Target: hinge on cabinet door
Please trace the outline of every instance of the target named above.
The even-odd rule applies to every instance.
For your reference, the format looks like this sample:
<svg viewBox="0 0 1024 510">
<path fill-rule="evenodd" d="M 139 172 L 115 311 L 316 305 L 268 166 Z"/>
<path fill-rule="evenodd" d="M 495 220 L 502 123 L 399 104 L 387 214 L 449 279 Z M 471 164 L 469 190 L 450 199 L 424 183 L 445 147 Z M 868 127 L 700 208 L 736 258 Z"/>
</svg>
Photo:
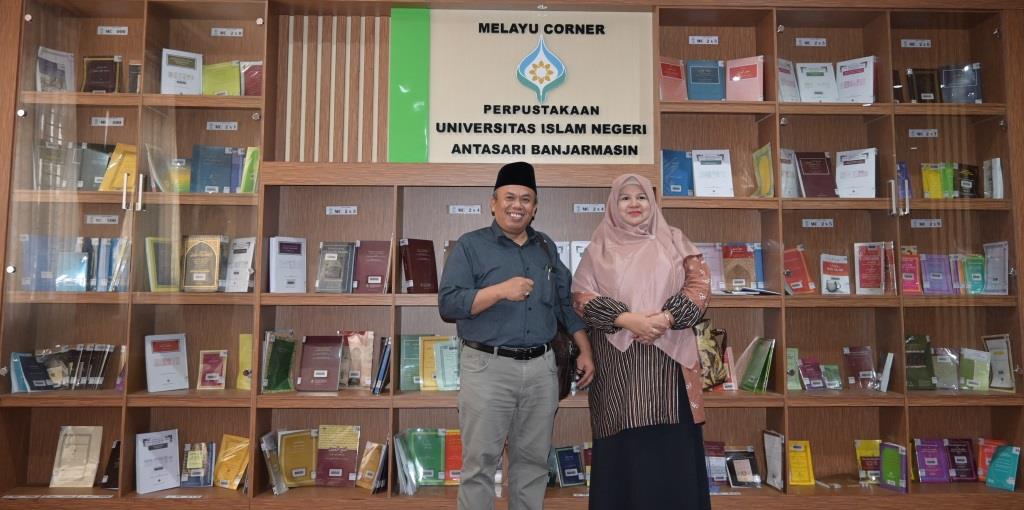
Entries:
<svg viewBox="0 0 1024 510">
<path fill-rule="evenodd" d="M 16 266 L 12 265 L 8 265 L 5 270 L 8 274 L 12 274 L 16 273 Z"/>
<path fill-rule="evenodd" d="M 784 25 L 780 24 L 778 25 L 777 26 L 777 33 L 782 33 L 786 30 L 785 29 Z"/>
<path fill-rule="evenodd" d="M 27 112 L 24 108 L 20 108 L 16 110 L 16 116 L 20 118 L 24 118 L 27 116 Z"/>
<path fill-rule="evenodd" d="M 786 117 L 780 117 L 779 124 L 781 126 L 787 126 L 788 124 L 788 118 Z"/>
<path fill-rule="evenodd" d="M 251 116 L 252 120 L 256 121 L 260 121 L 261 119 L 261 113 L 259 112 L 253 112 Z"/>
<path fill-rule="evenodd" d="M 0 367 L 0 376 L 7 376 L 8 374 L 8 368 L 6 367 Z"/>
<path fill-rule="evenodd" d="M 1001 31 L 1000 27 L 996 27 L 992 32 L 992 36 L 996 39 L 1001 39 Z"/>
<path fill-rule="evenodd" d="M 257 17 L 256 20 L 256 24 L 262 26 L 264 23 L 264 18 L 262 17 Z"/>
<path fill-rule="evenodd" d="M 998 125 L 1003 131 L 1007 131 L 1008 124 L 1005 118 L 1003 118 L 999 120 Z"/>
<path fill-rule="evenodd" d="M 33 21 L 33 17 L 32 14 L 26 13 L 24 16 L 24 20 L 25 22 L 30 23 Z"/>
<path fill-rule="evenodd" d="M 1017 275 L 1014 267 L 1010 267 L 1008 270 L 1008 277 L 1013 278 L 1015 278 Z"/>
</svg>

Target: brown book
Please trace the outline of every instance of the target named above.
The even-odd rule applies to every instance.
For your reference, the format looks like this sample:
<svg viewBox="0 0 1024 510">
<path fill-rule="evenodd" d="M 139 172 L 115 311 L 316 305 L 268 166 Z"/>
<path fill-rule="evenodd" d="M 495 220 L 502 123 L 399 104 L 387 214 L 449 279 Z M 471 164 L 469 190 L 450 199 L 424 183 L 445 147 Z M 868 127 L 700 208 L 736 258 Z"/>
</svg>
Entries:
<svg viewBox="0 0 1024 510">
<path fill-rule="evenodd" d="M 821 152 L 796 152 L 798 171 L 804 198 L 837 197 L 835 179 L 830 159 L 827 153 Z"/>
<path fill-rule="evenodd" d="M 871 389 L 875 387 L 877 376 L 874 361 L 874 357 L 871 346 L 843 347 L 843 356 L 845 364 L 847 380 L 848 386 L 852 387 L 856 386 L 866 389 Z"/>
<path fill-rule="evenodd" d="M 300 391 L 336 391 L 338 387 L 341 368 L 342 344 L 344 338 L 340 336 L 305 336 L 303 340 L 299 376 L 296 383 L 296 389 Z"/>
<path fill-rule="evenodd" d="M 349 425 L 321 425 L 318 430 L 316 473 L 316 485 L 332 487 L 355 487 L 358 476 L 358 450 L 360 439 L 360 427 Z"/>
<path fill-rule="evenodd" d="M 97 92 L 114 93 L 119 91 L 122 60 L 120 56 L 112 56 L 108 57 L 84 57 L 84 78 L 81 92 Z"/>
<path fill-rule="evenodd" d="M 262 61 L 244 61 L 240 63 L 240 70 L 242 82 L 242 95 L 247 96 L 262 96 L 263 66 Z"/>
<path fill-rule="evenodd" d="M 438 292 L 438 285 L 437 270 L 433 240 L 409 239 L 401 239 L 399 243 L 399 249 L 404 277 L 403 285 L 407 293 L 413 294 L 417 293 L 430 294 Z"/>
<path fill-rule="evenodd" d="M 730 243 L 722 246 L 725 287 L 725 291 L 735 291 L 745 287 L 754 287 L 756 280 L 756 265 L 754 251 L 745 243 Z"/>
<path fill-rule="evenodd" d="M 228 240 L 227 236 L 193 235 L 186 237 L 183 263 L 184 265 L 182 290 L 186 292 L 215 292 L 223 288 L 226 275 Z"/>
<path fill-rule="evenodd" d="M 907 68 L 907 83 L 909 90 L 909 97 L 912 103 L 936 103 L 941 101 L 941 97 L 937 69 Z"/>
<path fill-rule="evenodd" d="M 375 293 L 382 294 L 387 292 L 387 283 L 390 263 L 391 245 L 390 241 L 357 241 L 356 258 L 354 268 L 353 293 Z"/>
</svg>

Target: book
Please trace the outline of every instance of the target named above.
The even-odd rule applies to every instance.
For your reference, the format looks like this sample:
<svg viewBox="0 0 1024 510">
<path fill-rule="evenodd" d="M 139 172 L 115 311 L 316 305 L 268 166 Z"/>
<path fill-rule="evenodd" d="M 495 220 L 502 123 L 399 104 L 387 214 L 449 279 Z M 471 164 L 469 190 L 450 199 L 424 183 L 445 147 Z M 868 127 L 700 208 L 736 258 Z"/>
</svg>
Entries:
<svg viewBox="0 0 1024 510">
<path fill-rule="evenodd" d="M 875 102 L 876 95 L 875 93 L 876 69 L 879 59 L 875 56 L 869 56 L 837 62 L 835 67 L 839 102 L 844 102 L 864 104 L 870 104 Z"/>
<path fill-rule="evenodd" d="M 270 238 L 269 259 L 269 292 L 274 293 L 306 293 L 306 239 L 292 237 L 276 236 Z"/>
<path fill-rule="evenodd" d="M 1014 491 L 1020 459 L 1020 448 L 1015 446 L 1007 445 L 1003 445 L 998 447 L 994 453 L 990 464 L 986 481 L 986 486 L 998 489 L 1010 491 Z"/>
<path fill-rule="evenodd" d="M 250 390 L 252 377 L 252 359 L 253 337 L 252 333 L 240 333 L 239 336 L 236 377 L 236 383 L 235 388 L 239 390 Z"/>
<path fill-rule="evenodd" d="M 584 241 L 570 241 L 570 271 L 574 274 L 580 263 L 586 250 L 590 243 L 589 239 Z"/>
<path fill-rule="evenodd" d="M 285 483 L 283 473 L 281 469 L 280 458 L 278 451 L 278 439 L 276 431 L 271 431 L 260 438 L 260 447 L 264 457 L 268 473 L 269 482 L 273 495 L 278 496 L 287 492 L 289 488 Z"/>
<path fill-rule="evenodd" d="M 102 182 L 112 154 L 117 145 L 87 143 L 82 145 L 78 173 L 77 187 L 79 191 L 97 191 Z"/>
<path fill-rule="evenodd" d="M 226 385 L 226 370 L 228 354 L 228 350 L 201 350 L 199 354 L 199 371 L 196 388 L 200 390 L 211 389 L 224 390 Z"/>
<path fill-rule="evenodd" d="M 967 348 L 961 348 L 959 364 L 959 381 L 961 390 L 982 391 L 988 391 L 989 387 L 991 356 L 991 352 Z"/>
<path fill-rule="evenodd" d="M 729 149 L 714 149 L 712 150 L 692 150 L 694 195 L 698 197 L 734 197 L 732 170 Z"/>
<path fill-rule="evenodd" d="M 725 66 L 725 62 L 721 60 L 687 60 L 685 64 L 686 74 L 686 91 L 689 100 L 702 100 L 718 101 L 726 99 Z"/>
<path fill-rule="evenodd" d="M 434 346 L 451 343 L 451 337 L 445 336 L 422 336 L 419 343 L 420 351 L 420 389 L 423 391 L 435 391 L 440 390 L 439 379 L 437 370 L 438 360 L 436 356 L 439 351 Z"/>
<path fill-rule="evenodd" d="M 994 454 L 997 448 L 1007 444 L 1007 442 L 999 439 L 977 438 L 977 481 L 982 482 L 987 481 L 989 468 Z"/>
<path fill-rule="evenodd" d="M 887 392 L 889 383 L 891 379 L 891 374 L 894 357 L 894 353 L 886 353 L 880 353 L 879 364 L 880 369 L 877 386 L 879 391 L 883 392 Z"/>
<path fill-rule="evenodd" d="M 687 101 L 686 81 L 683 75 L 683 70 L 685 63 L 678 59 L 664 56 L 659 56 L 659 100 L 665 102 Z"/>
<path fill-rule="evenodd" d="M 983 104 L 981 80 L 981 62 L 972 63 L 944 65 L 938 71 L 942 101 L 948 103 Z"/>
<path fill-rule="evenodd" d="M 36 92 L 71 92 L 75 90 L 75 59 L 74 54 L 42 46 L 39 46 L 37 51 L 36 68 Z"/>
<path fill-rule="evenodd" d="M 176 94 L 199 95 L 203 90 L 203 58 L 202 54 L 165 48 L 162 50 L 160 94 Z"/>
<path fill-rule="evenodd" d="M 444 450 L 446 435 L 445 429 L 428 429 L 419 428 L 406 430 L 405 445 L 407 454 L 415 468 L 413 480 L 416 486 L 437 486 L 444 485 L 445 475 L 445 459 Z"/>
<path fill-rule="evenodd" d="M 1009 283 L 1009 245 L 1007 241 L 1000 241 L 983 244 L 985 263 L 984 273 L 985 275 L 985 283 L 983 293 L 990 295 L 1008 295 Z"/>
<path fill-rule="evenodd" d="M 941 174 L 942 198 L 959 198 L 955 184 L 955 176 L 959 168 L 959 163 L 953 162 L 943 162 L 941 165 Z"/>
<path fill-rule="evenodd" d="M 921 168 L 923 197 L 927 199 L 938 199 L 945 198 L 945 194 L 943 188 L 943 165 L 940 163 L 922 163 L 920 167 Z"/>
<path fill-rule="evenodd" d="M 119 489 L 120 458 L 120 449 L 121 441 L 115 438 L 112 443 L 106 466 L 105 472 L 100 481 L 100 486 L 105 489 L 111 490 L 115 490 Z"/>
<path fill-rule="evenodd" d="M 399 254 L 401 259 L 404 278 L 403 287 L 406 293 L 433 294 L 438 293 L 438 274 L 433 241 L 429 240 L 404 238 L 399 241 Z"/>
<path fill-rule="evenodd" d="M 980 198 L 979 194 L 980 186 L 978 169 L 977 165 L 963 164 L 956 165 L 954 176 L 955 195 L 960 198 Z"/>
<path fill-rule="evenodd" d="M 941 97 L 937 71 L 936 69 L 918 68 L 908 68 L 906 71 L 909 94 L 912 103 L 935 103 L 940 101 Z"/>
<path fill-rule="evenodd" d="M 685 197 L 694 195 L 693 170 L 692 152 L 667 149 L 661 149 L 661 172 L 662 180 L 661 191 L 663 197 Z"/>
<path fill-rule="evenodd" d="M 734 59 L 726 61 L 725 68 L 726 99 L 732 101 L 764 101 L 764 55 Z"/>
<path fill-rule="evenodd" d="M 824 380 L 826 389 L 833 390 L 843 390 L 841 373 L 838 365 L 832 364 L 822 364 L 821 367 L 822 379 Z"/>
<path fill-rule="evenodd" d="M 795 152 L 790 149 L 781 148 L 779 152 L 780 164 L 780 186 L 782 198 L 797 198 L 802 197 L 799 173 L 797 167 L 797 158 Z"/>
<path fill-rule="evenodd" d="M 146 251 L 147 269 L 150 292 L 175 292 L 179 290 L 180 277 L 181 245 L 176 239 L 157 237 L 146 237 Z"/>
<path fill-rule="evenodd" d="M 263 93 L 263 75 L 264 73 L 262 61 L 239 61 L 238 64 L 240 71 L 240 81 L 241 79 L 240 89 L 243 96 L 261 96 Z"/>
<path fill-rule="evenodd" d="M 900 200 L 906 200 L 912 196 L 911 189 L 911 183 L 909 173 L 909 168 L 906 161 L 897 161 L 897 176 L 898 196 Z"/>
<path fill-rule="evenodd" d="M 382 337 L 382 344 L 381 353 L 377 364 L 376 375 L 370 391 L 374 394 L 380 394 L 387 386 L 390 381 L 390 373 L 391 353 L 393 349 L 393 339 L 390 337 Z"/>
<path fill-rule="evenodd" d="M 135 461 L 135 491 L 139 494 L 146 494 L 180 486 L 180 471 L 178 429 L 171 429 L 163 431 L 136 434 Z"/>
<path fill-rule="evenodd" d="M 915 246 L 905 245 L 901 247 L 900 261 L 901 289 L 904 295 L 923 295 L 923 286 L 920 262 L 920 257 Z"/>
<path fill-rule="evenodd" d="M 831 160 L 826 152 L 795 152 L 801 196 L 808 198 L 836 198 L 835 178 L 832 169 Z"/>
<path fill-rule="evenodd" d="M 147 387 L 148 392 L 156 392 L 188 389 L 186 338 L 184 333 L 174 334 L 145 335 L 145 352 Z"/>
<path fill-rule="evenodd" d="M 261 157 L 261 155 L 259 147 L 246 147 L 245 151 L 242 174 L 240 180 L 240 187 L 238 192 L 243 193 L 256 193 L 257 187 Z"/>
<path fill-rule="evenodd" d="M 826 388 L 825 382 L 820 364 L 815 357 L 808 356 L 800 358 L 798 367 L 798 371 L 805 390 L 822 390 Z"/>
<path fill-rule="evenodd" d="M 445 480 L 444 484 L 447 486 L 458 486 L 461 480 L 462 462 L 462 452 L 461 431 L 458 429 L 446 429 L 445 434 L 445 457 L 444 466 L 445 472 Z M 580 471 L 584 472 L 585 463 L 580 464 Z M 582 461 L 583 457 L 581 452 L 580 460 Z"/>
<path fill-rule="evenodd" d="M 232 147 L 212 146 L 198 144 L 193 145 L 191 163 L 190 191 L 194 193 L 230 193 L 234 192 L 232 185 L 233 161 L 237 154 L 236 149 Z"/>
<path fill-rule="evenodd" d="M 784 450 L 786 441 L 784 436 L 777 432 L 765 429 L 762 433 L 764 445 L 766 469 L 765 483 L 770 486 L 780 491 L 785 491 L 784 468 Z"/>
<path fill-rule="evenodd" d="M 798 391 L 803 389 L 801 377 L 799 370 L 800 362 L 799 353 L 799 349 L 795 347 L 786 347 L 786 389 L 790 391 Z"/>
<path fill-rule="evenodd" d="M 1001 158 L 993 158 L 983 161 L 982 172 L 983 197 L 993 199 L 1004 199 L 1004 187 Z"/>
<path fill-rule="evenodd" d="M 943 442 L 948 454 L 949 477 L 951 482 L 977 481 L 976 465 L 974 460 L 973 445 L 970 439 L 963 438 L 955 439 L 944 439 Z"/>
<path fill-rule="evenodd" d="M 881 295 L 885 293 L 884 280 L 885 267 L 884 260 L 884 248 L 883 243 L 872 242 L 854 243 L 856 285 L 856 295 Z"/>
<path fill-rule="evenodd" d="M 319 261 L 314 288 L 317 293 L 352 293 L 352 287 L 355 258 L 356 243 L 339 241 L 322 241 L 319 245 Z"/>
<path fill-rule="evenodd" d="M 226 274 L 224 291 L 231 293 L 245 293 L 251 291 L 254 285 L 254 271 L 253 267 L 256 247 L 256 238 L 252 237 L 234 238 L 230 244 L 230 248 L 227 258 Z"/>
<path fill-rule="evenodd" d="M 832 63 L 796 63 L 796 74 L 799 87 L 801 102 L 839 102 L 839 94 L 835 73 Z"/>
<path fill-rule="evenodd" d="M 751 196 L 769 198 L 774 197 L 774 187 L 773 156 L 770 142 L 754 152 L 753 157 L 754 170 L 757 183 L 757 191 Z"/>
<path fill-rule="evenodd" d="M 353 293 L 375 293 L 382 294 L 388 292 L 387 283 L 392 250 L 390 241 L 362 240 L 356 242 L 356 251 L 354 267 Z"/>
<path fill-rule="evenodd" d="M 317 454 L 317 430 L 303 429 L 302 430 L 280 431 L 278 435 L 278 448 L 281 467 L 286 485 L 290 488 L 315 485 L 315 478 Z"/>
<path fill-rule="evenodd" d="M 372 441 L 367 441 L 365 444 L 363 454 L 360 461 L 356 486 L 365 489 L 375 491 L 376 486 L 381 479 L 381 475 L 384 468 L 388 461 L 386 453 L 386 444 L 377 443 Z"/>
<path fill-rule="evenodd" d="M 241 95 L 242 80 L 238 61 L 227 61 L 221 63 L 202 65 L 202 94 L 214 96 L 237 96 Z"/>
<path fill-rule="evenodd" d="M 110 157 L 100 185 L 97 191 L 112 191 L 121 192 L 126 189 L 130 192 L 134 192 L 137 178 L 137 150 L 135 145 L 118 143 Z"/>
<path fill-rule="evenodd" d="M 237 490 L 246 474 L 249 458 L 249 438 L 223 433 L 214 470 L 214 485 L 221 488 L 232 490 Z"/>
<path fill-rule="evenodd" d="M 928 439 L 914 438 L 914 456 L 917 470 L 918 480 L 922 483 L 949 483 L 948 454 L 941 439 Z"/>
<path fill-rule="evenodd" d="M 724 290 L 728 292 L 737 291 L 745 287 L 754 287 L 757 275 L 756 262 L 753 249 L 748 243 L 729 243 L 721 246 L 722 260 L 724 273 L 723 274 Z"/>
<path fill-rule="evenodd" d="M 449 342 L 437 342 L 434 346 L 435 373 L 438 391 L 454 391 L 460 388 L 459 371 L 460 343 L 456 337 L 449 337 Z"/>
<path fill-rule="evenodd" d="M 585 484 L 585 475 L 583 467 L 582 454 L 580 446 L 556 447 L 555 452 L 558 470 L 557 470 L 559 486 L 564 487 L 583 485 Z"/>
<path fill-rule="evenodd" d="M 821 291 L 822 295 L 850 295 L 850 278 L 848 257 L 844 255 L 835 255 L 823 253 L 820 256 Z"/>
<path fill-rule="evenodd" d="M 766 390 L 771 367 L 771 362 L 775 344 L 775 339 L 771 339 L 758 337 L 753 341 L 754 349 L 752 352 L 742 378 L 740 388 L 746 391 L 755 392 L 762 392 Z"/>
<path fill-rule="evenodd" d="M 304 336 L 302 340 L 301 359 L 299 374 L 295 386 L 296 390 L 303 391 L 334 391 L 338 390 L 341 365 L 343 336 Z"/>
<path fill-rule="evenodd" d="M 182 290 L 186 292 L 216 292 L 223 289 L 226 284 L 229 242 L 229 237 L 221 235 L 191 235 L 186 237 L 184 245 L 183 266 L 183 279 Z"/>
<path fill-rule="evenodd" d="M 216 461 L 216 442 L 200 442 L 198 443 L 184 443 L 180 483 L 180 487 L 213 487 L 213 471 Z"/>
<path fill-rule="evenodd" d="M 81 92 L 94 93 L 100 92 L 105 93 L 115 93 L 121 91 L 121 74 L 123 58 L 118 55 L 113 56 L 106 56 L 84 57 L 83 61 L 84 73 Z"/>
<path fill-rule="evenodd" d="M 815 480 L 810 442 L 805 440 L 789 440 L 788 445 L 789 485 L 794 486 L 811 486 L 815 485 Z"/>
<path fill-rule="evenodd" d="M 960 390 L 959 373 L 959 356 L 954 349 L 938 347 L 933 347 L 933 367 L 935 378 L 936 388 L 942 390 Z"/>
<path fill-rule="evenodd" d="M 898 69 L 892 69 L 892 78 L 893 100 L 896 103 L 906 103 L 907 102 L 906 88 L 903 83 L 902 76 Z"/>
<path fill-rule="evenodd" d="M 881 476 L 881 466 L 880 451 L 881 441 L 876 439 L 874 440 L 868 440 L 856 439 L 854 442 L 855 450 L 858 466 L 858 477 L 861 484 L 879 484 Z"/>
<path fill-rule="evenodd" d="M 711 273 L 711 292 L 714 294 L 722 294 L 726 289 L 724 279 L 724 269 L 721 243 L 694 243 L 701 253 Z"/>
<path fill-rule="evenodd" d="M 991 368 L 991 374 L 990 389 L 997 390 L 1015 391 L 1015 369 L 1013 365 L 1009 334 L 999 334 L 982 336 L 982 340 L 986 349 L 990 354 Z"/>
<path fill-rule="evenodd" d="M 261 385 L 264 393 L 290 391 L 294 389 L 293 385 L 292 370 L 295 353 L 296 341 L 289 332 L 277 331 L 268 331 L 265 336 L 261 372 L 262 381 Z"/>
<path fill-rule="evenodd" d="M 963 269 L 964 287 L 967 294 L 976 295 L 984 293 L 985 277 L 985 256 L 976 254 L 970 254 L 963 257 Z"/>
<path fill-rule="evenodd" d="M 876 176 L 878 149 L 874 148 L 836 152 L 836 167 L 835 172 L 836 194 L 841 198 L 876 198 Z"/>
<path fill-rule="evenodd" d="M 88 488 L 94 485 L 98 469 L 102 447 L 103 431 L 103 426 L 61 426 L 49 486 L 51 487 Z"/>
<path fill-rule="evenodd" d="M 124 92 L 135 94 L 140 93 L 140 88 L 142 72 L 142 62 L 137 60 L 128 60 L 128 75 L 126 88 Z"/>
<path fill-rule="evenodd" d="M 347 386 L 370 388 L 373 382 L 374 375 L 372 371 L 374 347 L 374 331 L 345 331 L 344 335 L 345 339 L 344 348 L 349 352 L 347 357 L 350 361 L 348 372 L 341 375 L 347 379 Z"/>
<path fill-rule="evenodd" d="M 922 281 L 922 290 L 925 295 L 953 295 L 952 278 L 950 271 L 949 258 L 947 255 L 934 254 L 920 254 L 919 257 L 921 265 Z"/>
<path fill-rule="evenodd" d="M 420 341 L 421 337 L 418 335 L 401 335 L 400 367 L 399 368 L 400 376 L 399 391 L 419 391 L 421 387 L 420 368 Z"/>
<path fill-rule="evenodd" d="M 817 288 L 812 278 L 807 264 L 805 252 L 803 246 L 799 246 L 784 250 L 783 254 L 784 276 L 787 294 L 811 294 L 815 293 Z"/>
<path fill-rule="evenodd" d="M 358 476 L 358 453 L 361 427 L 357 425 L 320 425 L 318 430 L 317 443 L 315 484 L 319 486 L 336 487 L 355 487 Z"/>
<path fill-rule="evenodd" d="M 792 62 L 782 58 L 777 58 L 778 83 L 779 89 L 778 93 L 780 102 L 801 102 L 801 97 L 796 72 Z"/>
<path fill-rule="evenodd" d="M 729 471 L 726 460 L 725 445 L 723 442 L 713 441 L 704 441 L 704 452 L 706 464 L 707 476 L 710 488 L 718 488 L 729 485 Z"/>
<path fill-rule="evenodd" d="M 759 472 L 755 451 L 753 446 L 740 447 L 726 446 L 725 450 L 726 466 L 728 470 L 730 486 L 736 488 L 748 487 L 749 488 L 759 488 L 761 484 L 761 478 Z"/>
<path fill-rule="evenodd" d="M 870 345 L 864 346 L 849 346 L 842 349 L 847 378 L 847 384 L 852 387 L 855 386 L 865 389 L 877 389 L 876 383 L 878 375 L 875 366 L 875 361 L 873 351 Z"/>
<path fill-rule="evenodd" d="M 936 390 L 936 381 L 934 373 L 932 348 L 930 338 L 926 335 L 909 335 L 905 341 L 907 390 Z"/>
<path fill-rule="evenodd" d="M 900 445 L 888 442 L 883 442 L 880 446 L 881 477 L 879 483 L 881 488 L 903 492 L 907 492 L 907 478 L 906 449 Z"/>
</svg>

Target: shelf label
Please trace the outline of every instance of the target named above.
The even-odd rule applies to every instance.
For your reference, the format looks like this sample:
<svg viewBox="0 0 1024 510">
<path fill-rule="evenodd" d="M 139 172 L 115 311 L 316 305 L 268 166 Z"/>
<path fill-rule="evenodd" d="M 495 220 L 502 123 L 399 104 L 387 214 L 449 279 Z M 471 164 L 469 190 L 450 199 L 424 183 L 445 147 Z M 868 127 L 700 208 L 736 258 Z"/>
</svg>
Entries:
<svg viewBox="0 0 1024 510">
<path fill-rule="evenodd" d="M 908 133 L 910 138 L 939 138 L 939 129 L 909 129 Z"/>
<path fill-rule="evenodd" d="M 235 28 L 213 27 L 211 30 L 211 37 L 243 37 L 244 32 L 244 28 Z"/>
<path fill-rule="evenodd" d="M 901 39 L 901 48 L 932 48 L 932 41 L 929 39 Z"/>
<path fill-rule="evenodd" d="M 358 206 L 326 206 L 326 215 L 329 216 L 358 215 Z"/>
<path fill-rule="evenodd" d="M 827 47 L 827 38 L 812 38 L 798 37 L 794 39 L 797 47 Z"/>
<path fill-rule="evenodd" d="M 711 35 L 705 36 L 697 35 L 693 35 L 688 38 L 690 45 L 719 45 L 719 37 Z"/>
<path fill-rule="evenodd" d="M 86 216 L 86 224 L 93 225 L 117 225 L 119 222 L 119 215 L 99 215 L 91 214 Z"/>
<path fill-rule="evenodd" d="M 103 25 L 97 27 L 97 35 L 106 36 L 128 36 L 128 26 L 101 26 Z"/>
<path fill-rule="evenodd" d="M 91 117 L 90 123 L 92 127 L 123 127 L 125 123 L 124 117 L 112 117 L 107 116 L 103 117 Z"/>
<path fill-rule="evenodd" d="M 216 121 L 209 121 L 206 125 L 206 131 L 238 131 L 238 122 L 232 121 L 224 121 L 220 122 Z"/>
<path fill-rule="evenodd" d="M 935 229 L 942 228 L 942 218 L 930 218 L 928 219 L 911 219 L 911 228 L 916 229 Z"/>
<path fill-rule="evenodd" d="M 594 204 L 576 203 L 573 208 L 574 214 L 601 213 L 605 213 L 605 204 Z"/>
<path fill-rule="evenodd" d="M 802 220 L 802 228 L 834 228 L 834 219 L 830 218 L 806 218 Z"/>
<path fill-rule="evenodd" d="M 451 215 L 477 215 L 481 214 L 482 210 L 481 205 L 448 205 L 448 213 Z"/>
</svg>

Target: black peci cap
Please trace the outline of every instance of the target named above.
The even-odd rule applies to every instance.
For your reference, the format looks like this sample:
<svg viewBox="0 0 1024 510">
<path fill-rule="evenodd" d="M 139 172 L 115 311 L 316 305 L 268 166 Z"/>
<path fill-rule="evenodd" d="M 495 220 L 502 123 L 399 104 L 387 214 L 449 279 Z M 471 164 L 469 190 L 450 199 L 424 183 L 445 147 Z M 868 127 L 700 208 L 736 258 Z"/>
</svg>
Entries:
<svg viewBox="0 0 1024 510">
<path fill-rule="evenodd" d="M 495 184 L 494 189 L 507 185 L 520 185 L 532 189 L 536 194 L 537 190 L 534 169 L 531 164 L 524 162 L 513 162 L 503 166 L 499 172 Z"/>
</svg>

